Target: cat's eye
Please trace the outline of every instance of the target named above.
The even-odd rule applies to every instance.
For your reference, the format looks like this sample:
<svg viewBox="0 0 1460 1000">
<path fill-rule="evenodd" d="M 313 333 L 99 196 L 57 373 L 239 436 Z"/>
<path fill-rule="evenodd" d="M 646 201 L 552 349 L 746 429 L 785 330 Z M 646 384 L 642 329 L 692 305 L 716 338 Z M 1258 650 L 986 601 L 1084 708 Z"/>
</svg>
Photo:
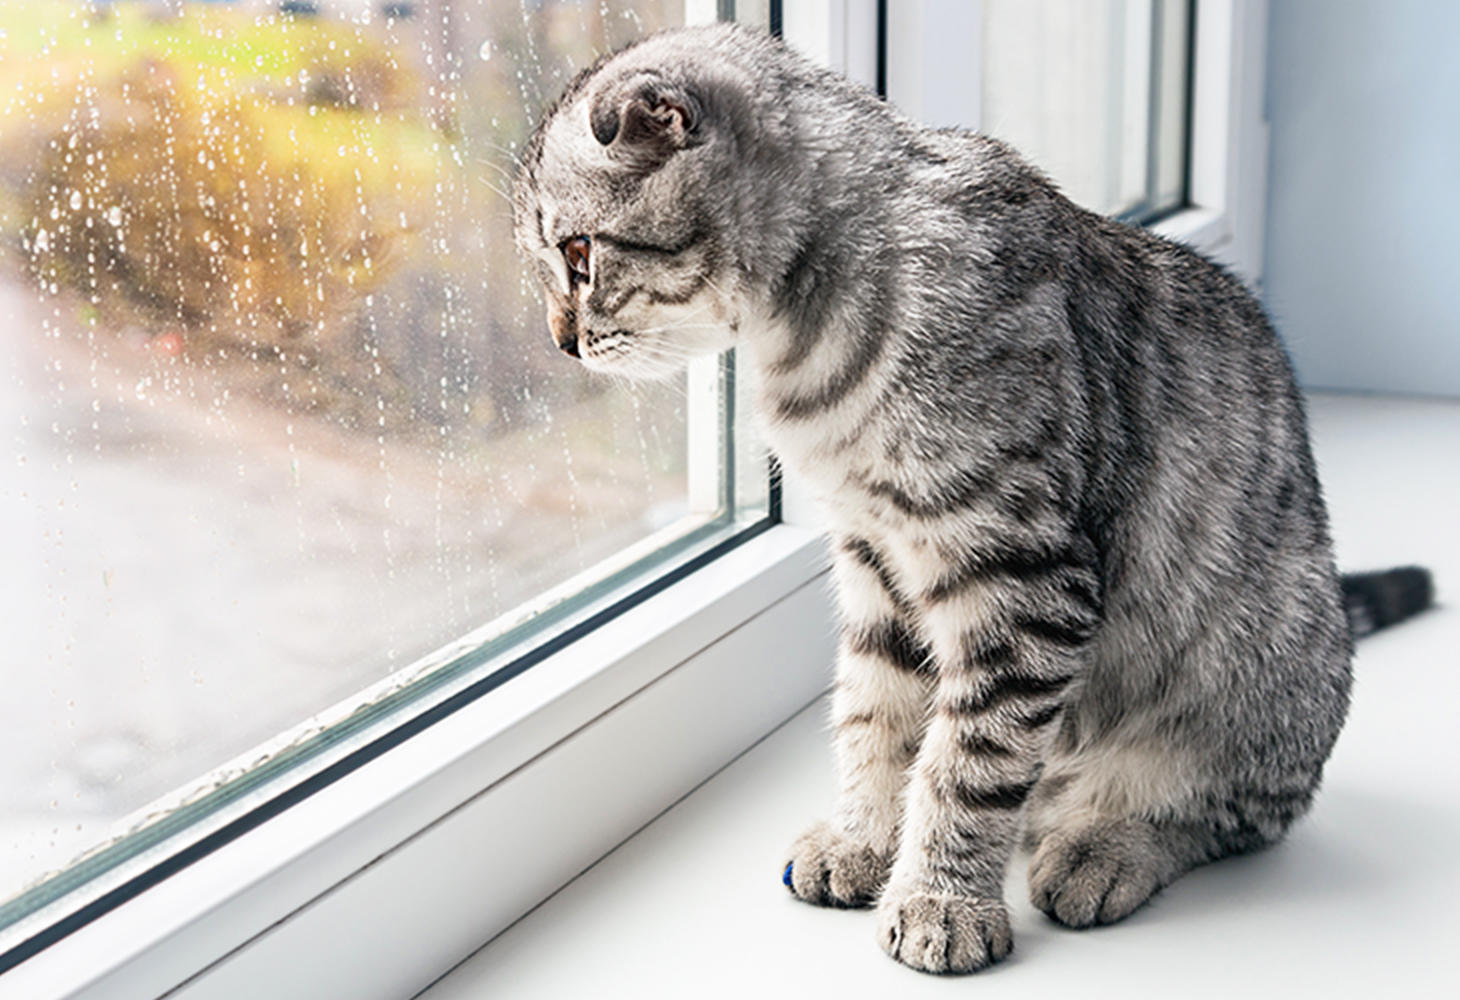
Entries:
<svg viewBox="0 0 1460 1000">
<path fill-rule="evenodd" d="M 566 241 L 562 246 L 562 252 L 570 274 L 570 282 L 585 281 L 589 280 L 590 272 L 590 262 L 591 240 L 586 236 L 576 236 Z"/>
</svg>

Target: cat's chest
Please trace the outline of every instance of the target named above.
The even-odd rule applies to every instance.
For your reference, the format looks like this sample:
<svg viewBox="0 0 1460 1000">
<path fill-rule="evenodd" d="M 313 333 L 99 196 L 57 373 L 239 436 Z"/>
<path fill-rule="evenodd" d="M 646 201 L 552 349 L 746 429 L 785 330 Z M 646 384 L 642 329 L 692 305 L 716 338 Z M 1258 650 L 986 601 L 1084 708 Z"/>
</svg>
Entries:
<svg viewBox="0 0 1460 1000">
<path fill-rule="evenodd" d="M 889 462 L 887 430 L 880 421 L 872 420 L 854 424 L 829 420 L 814 422 L 779 423 L 765 430 L 766 441 L 793 481 L 808 493 L 830 520 L 835 530 L 869 533 L 895 527 L 897 520 L 865 490 L 865 484 L 878 481 L 887 475 Z"/>
<path fill-rule="evenodd" d="M 779 372 L 756 355 L 751 384 L 762 434 L 792 482 L 817 504 L 833 532 L 880 538 L 906 528 L 906 519 L 877 487 L 896 481 L 920 481 L 920 470 L 914 457 L 918 450 L 905 445 L 919 422 L 895 384 L 896 365 L 886 356 L 851 380 L 844 373 L 857 371 L 847 359 L 846 337 L 826 336 L 804 364 L 790 372 Z M 831 354 L 820 358 L 815 351 Z"/>
</svg>

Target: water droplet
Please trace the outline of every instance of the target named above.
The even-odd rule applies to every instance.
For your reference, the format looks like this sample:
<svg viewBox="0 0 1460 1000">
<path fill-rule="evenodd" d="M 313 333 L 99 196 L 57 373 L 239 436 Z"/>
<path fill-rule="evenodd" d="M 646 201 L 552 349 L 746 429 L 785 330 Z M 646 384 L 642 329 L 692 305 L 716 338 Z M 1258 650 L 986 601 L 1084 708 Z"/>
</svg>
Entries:
<svg viewBox="0 0 1460 1000">
<path fill-rule="evenodd" d="M 492 46 L 490 40 L 483 42 L 479 49 L 479 58 L 483 61 L 487 61 L 490 59 Z"/>
</svg>

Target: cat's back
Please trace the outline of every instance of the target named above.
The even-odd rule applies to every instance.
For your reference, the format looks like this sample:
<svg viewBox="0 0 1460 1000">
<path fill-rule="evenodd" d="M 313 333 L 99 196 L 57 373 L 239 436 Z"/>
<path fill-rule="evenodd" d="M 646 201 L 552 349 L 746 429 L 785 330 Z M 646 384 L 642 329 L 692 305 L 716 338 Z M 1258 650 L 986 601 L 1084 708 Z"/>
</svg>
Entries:
<svg viewBox="0 0 1460 1000">
<path fill-rule="evenodd" d="M 1324 509 L 1313 464 L 1301 398 L 1287 354 L 1260 304 L 1234 275 L 1184 245 L 1082 209 L 1013 149 L 998 140 L 958 130 L 919 130 L 904 142 L 908 191 L 901 197 L 922 206 L 921 222 L 905 225 L 915 292 L 925 305 L 904 314 L 935 319 L 919 328 L 915 319 L 902 334 L 918 343 L 898 381 L 909 407 L 926 398 L 961 407 L 970 417 L 955 433 L 984 437 L 1031 411 L 1057 415 L 1064 430 L 1043 460 L 1070 465 L 1085 524 L 1109 559 L 1113 582 L 1183 577 L 1198 584 L 1165 599 L 1186 624 L 1199 620 L 1201 600 L 1217 592 L 1242 605 L 1273 596 L 1298 575 L 1323 577 L 1325 613 L 1335 593 Z"/>
<path fill-rule="evenodd" d="M 1276 420 L 1303 438 L 1301 403 L 1285 350 L 1256 297 L 1231 273 L 1187 246 L 1075 205 L 1036 167 L 998 139 L 957 129 L 919 130 L 902 143 L 908 167 L 905 199 L 921 208 L 900 226 L 911 271 L 921 271 L 915 291 L 944 325 L 925 341 L 952 344 L 955 349 L 986 350 L 992 341 L 1057 343 L 1062 349 L 1050 355 L 1050 364 L 1072 370 L 1085 385 L 1086 416 L 1097 424 L 1113 411 L 1121 418 L 1111 437 L 1153 438 L 1165 431 L 1187 436 L 1198 428 L 1219 443 L 1231 433 Z M 1300 441 L 1284 442 L 1295 455 Z"/>
</svg>

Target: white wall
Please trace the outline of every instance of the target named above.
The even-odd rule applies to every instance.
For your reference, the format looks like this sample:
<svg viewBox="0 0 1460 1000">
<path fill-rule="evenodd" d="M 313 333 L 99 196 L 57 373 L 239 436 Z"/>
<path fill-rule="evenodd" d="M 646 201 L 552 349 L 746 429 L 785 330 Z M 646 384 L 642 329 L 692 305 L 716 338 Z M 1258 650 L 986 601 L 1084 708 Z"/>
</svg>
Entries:
<svg viewBox="0 0 1460 1000">
<path fill-rule="evenodd" d="M 1272 0 L 1269 25 L 1268 106 L 1271 128 L 1264 296 L 1307 386 L 1381 390 L 1460 396 L 1460 3 L 1435 0 Z"/>
</svg>

